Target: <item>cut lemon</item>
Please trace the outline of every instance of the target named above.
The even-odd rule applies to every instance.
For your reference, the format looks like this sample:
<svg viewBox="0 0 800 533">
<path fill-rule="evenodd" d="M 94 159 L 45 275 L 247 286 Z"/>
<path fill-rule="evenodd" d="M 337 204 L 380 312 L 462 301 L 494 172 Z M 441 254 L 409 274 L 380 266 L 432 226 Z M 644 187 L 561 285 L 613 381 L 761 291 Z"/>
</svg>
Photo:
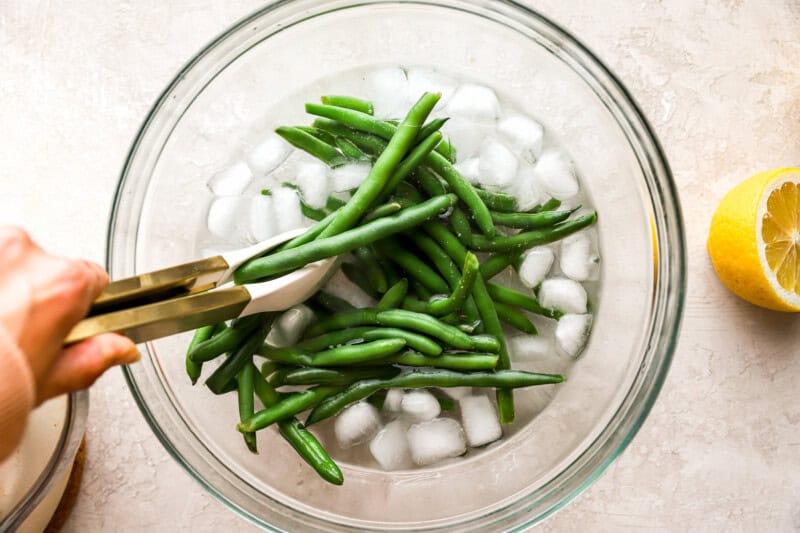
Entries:
<svg viewBox="0 0 800 533">
<path fill-rule="evenodd" d="M 800 311 L 800 168 L 785 168 L 765 172 L 755 175 L 738 185 L 725 196 L 713 216 L 707 246 L 714 267 L 721 280 L 734 293 L 753 304 L 780 311 Z"/>
</svg>

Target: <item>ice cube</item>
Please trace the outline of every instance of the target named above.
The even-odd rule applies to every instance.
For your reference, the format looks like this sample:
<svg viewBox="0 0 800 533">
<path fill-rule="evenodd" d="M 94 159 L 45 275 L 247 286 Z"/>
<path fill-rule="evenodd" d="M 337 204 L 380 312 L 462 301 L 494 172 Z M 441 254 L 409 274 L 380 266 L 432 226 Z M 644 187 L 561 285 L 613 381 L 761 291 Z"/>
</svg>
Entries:
<svg viewBox="0 0 800 533">
<path fill-rule="evenodd" d="M 466 439 L 470 447 L 482 446 L 502 438 L 502 430 L 496 408 L 486 395 L 465 397 L 459 401 L 462 424 L 466 435 Z"/>
<path fill-rule="evenodd" d="M 367 441 L 374 437 L 381 428 L 380 416 L 378 410 L 372 405 L 364 401 L 362 401 L 348 407 L 337 416 L 334 425 L 334 430 L 337 440 L 342 448 L 348 448 Z"/>
<path fill-rule="evenodd" d="M 519 156 L 532 163 L 538 158 L 542 150 L 543 134 L 543 129 L 541 125 L 527 116 L 518 114 L 510 116 L 500 121 L 498 125 L 498 132 L 501 138 L 514 153 Z"/>
<path fill-rule="evenodd" d="M 565 278 L 552 278 L 542 282 L 538 295 L 540 303 L 547 308 L 557 309 L 565 313 L 583 314 L 587 312 L 587 294 L 583 286 L 579 283 L 573 280 Z"/>
<path fill-rule="evenodd" d="M 449 101 L 445 109 L 445 115 L 453 117 L 462 117 L 473 121 L 484 122 L 491 122 L 497 119 L 500 113 L 500 104 L 494 91 L 487 87 L 468 83 L 460 86 L 455 92 Z M 456 149 L 461 149 L 457 144 Z"/>
<path fill-rule="evenodd" d="M 239 161 L 213 176 L 207 184 L 210 190 L 217 196 L 236 196 L 242 194 L 251 182 L 253 178 L 253 174 L 247 164 L 243 161 Z"/>
<path fill-rule="evenodd" d="M 436 418 L 441 413 L 441 408 L 437 399 L 429 392 L 425 390 L 416 390 L 405 393 L 401 402 L 401 412 L 410 420 L 416 422 L 420 422 Z"/>
<path fill-rule="evenodd" d="M 303 226 L 303 222 L 304 218 L 300 208 L 300 203 L 297 191 L 286 187 L 280 187 L 273 190 L 272 195 L 274 216 L 277 226 L 277 233 L 283 233 Z"/>
<path fill-rule="evenodd" d="M 448 396 L 454 400 L 459 400 L 464 397 L 472 395 L 473 390 L 472 387 L 445 387 L 440 389 Z"/>
<path fill-rule="evenodd" d="M 315 162 L 299 163 L 295 183 L 299 188 L 306 203 L 312 207 L 321 208 L 325 206 L 330 190 L 328 174 L 328 167 L 320 162 L 314 161 Z"/>
<path fill-rule="evenodd" d="M 487 189 L 493 189 L 495 190 L 504 189 L 511 185 L 517 173 L 519 162 L 517 158 L 508 148 L 498 141 L 494 139 L 489 139 L 481 145 L 480 154 L 479 167 L 480 183 Z"/>
<path fill-rule="evenodd" d="M 238 196 L 217 197 L 210 205 L 207 220 L 207 225 L 210 233 L 232 244 L 244 244 L 252 241 L 248 225 L 250 220 L 249 215 L 251 207 L 251 198 Z"/>
<path fill-rule="evenodd" d="M 402 401 L 405 393 L 404 393 L 403 389 L 397 388 L 390 388 L 387 392 L 383 406 L 384 410 L 391 413 L 395 413 L 400 412 L 401 408 Z"/>
<path fill-rule="evenodd" d="M 381 69 L 371 73 L 367 77 L 367 84 L 369 88 L 370 98 L 373 103 L 375 116 L 382 119 L 392 118 L 397 119 L 404 118 L 411 106 L 407 76 L 403 69 L 394 67 Z"/>
<path fill-rule="evenodd" d="M 276 135 L 271 134 L 253 147 L 247 155 L 247 163 L 254 174 L 261 177 L 271 172 L 287 159 L 292 150 L 291 146 L 284 140 Z"/>
<path fill-rule="evenodd" d="M 455 148 L 458 161 L 465 161 L 477 155 L 482 143 L 492 129 L 485 126 L 480 125 L 469 119 L 457 117 L 451 117 L 442 129 L 442 133 L 445 139 Z"/>
<path fill-rule="evenodd" d="M 373 457 L 384 470 L 394 470 L 410 466 L 411 461 L 407 435 L 408 427 L 407 422 L 400 420 L 396 420 L 389 423 L 382 429 L 378 433 L 369 444 L 369 448 Z"/>
<path fill-rule="evenodd" d="M 566 314 L 559 319 L 555 333 L 556 345 L 559 350 L 566 355 L 573 358 L 579 355 L 588 339 L 593 317 L 589 314 Z"/>
<path fill-rule="evenodd" d="M 415 463 L 422 466 L 431 464 L 446 458 L 462 455 L 466 450 L 466 443 L 463 431 L 459 423 L 451 418 L 439 418 L 410 426 L 407 434 L 410 452 Z"/>
<path fill-rule="evenodd" d="M 413 99 L 418 99 L 424 92 L 441 93 L 441 98 L 437 104 L 437 108 L 441 108 L 446 105 L 456 88 L 456 84 L 454 80 L 432 69 L 421 67 L 408 68 L 407 75 L 409 96 Z"/>
<path fill-rule="evenodd" d="M 579 186 L 572 163 L 565 155 L 558 151 L 552 150 L 544 152 L 538 160 L 535 169 L 536 174 L 539 181 L 547 193 L 557 199 L 562 200 L 570 198 L 576 195 L 579 191 Z"/>
<path fill-rule="evenodd" d="M 511 338 L 508 342 L 509 347 L 512 357 L 515 361 L 534 360 L 551 356 L 554 351 L 554 346 L 553 339 L 548 335 L 539 334 L 541 335 L 524 335 Z"/>
<path fill-rule="evenodd" d="M 307 328 L 315 318 L 314 312 L 308 307 L 302 304 L 300 304 L 285 311 L 274 323 L 266 339 L 267 343 L 275 347 L 286 347 L 291 346 L 298 342 Z"/>
<path fill-rule="evenodd" d="M 530 288 L 535 287 L 541 283 L 550 271 L 554 261 L 554 252 L 549 246 L 539 246 L 529 250 L 525 256 L 522 263 L 519 268 L 519 273 L 520 281 L 526 286 Z"/>
<path fill-rule="evenodd" d="M 340 166 L 332 170 L 331 175 L 332 187 L 335 192 L 344 192 L 358 187 L 368 175 L 372 166 L 368 163 L 354 163 Z"/>
<path fill-rule="evenodd" d="M 474 157 L 458 163 L 453 166 L 471 183 L 476 186 L 479 182 L 479 158 Z"/>
<path fill-rule="evenodd" d="M 545 195 L 541 184 L 540 184 L 534 168 L 526 163 L 522 163 L 515 179 L 515 185 L 513 193 L 517 201 L 517 207 L 518 211 L 528 211 L 543 202 Z"/>
<path fill-rule="evenodd" d="M 576 281 L 584 281 L 591 278 L 599 260 L 598 256 L 593 249 L 592 239 L 588 233 L 584 231 L 571 235 L 562 240 L 560 258 L 560 268 L 565 275 Z"/>
<path fill-rule="evenodd" d="M 263 241 L 278 234 L 278 227 L 274 215 L 273 201 L 271 197 L 263 195 L 256 195 L 251 199 L 249 216 L 250 218 L 250 233 L 255 241 Z"/>
</svg>

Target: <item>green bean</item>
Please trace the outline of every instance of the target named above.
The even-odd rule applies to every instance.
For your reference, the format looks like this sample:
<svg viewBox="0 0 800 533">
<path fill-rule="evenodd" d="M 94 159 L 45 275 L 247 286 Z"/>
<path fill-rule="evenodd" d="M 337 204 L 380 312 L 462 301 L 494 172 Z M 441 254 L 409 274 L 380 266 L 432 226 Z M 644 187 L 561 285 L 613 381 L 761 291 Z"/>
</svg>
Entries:
<svg viewBox="0 0 800 533">
<path fill-rule="evenodd" d="M 323 209 L 315 208 L 310 206 L 306 202 L 301 199 L 300 202 L 300 208 L 301 212 L 305 217 L 315 221 L 320 222 L 326 218 L 329 214 Z"/>
<path fill-rule="evenodd" d="M 386 395 L 386 391 L 378 391 L 369 396 L 366 400 L 369 404 L 373 405 L 378 411 L 382 410 L 385 403 Z"/>
<path fill-rule="evenodd" d="M 461 309 L 464 305 L 468 296 L 472 293 L 475 280 L 479 272 L 479 265 L 477 257 L 470 253 L 466 256 L 463 269 L 463 273 L 450 296 L 446 298 L 436 299 L 426 302 L 417 302 L 410 307 L 407 307 L 407 303 L 416 301 L 408 299 L 404 300 L 404 307 L 410 310 L 430 314 L 436 316 L 443 316 L 454 312 Z"/>
<path fill-rule="evenodd" d="M 501 387 L 507 389 L 557 383 L 564 381 L 563 375 L 539 374 L 521 371 L 503 370 L 492 372 L 480 372 L 466 373 L 437 369 L 417 369 L 401 373 L 393 378 L 381 380 L 363 380 L 355 383 L 342 391 L 328 396 L 313 409 L 306 421 L 306 427 L 339 413 L 347 406 L 363 399 L 377 391 L 388 388 L 463 387 Z"/>
<path fill-rule="evenodd" d="M 336 144 L 336 140 L 334 136 L 329 133 L 319 129 L 312 126 L 296 126 L 295 128 L 303 131 L 315 137 L 321 141 L 327 144 L 332 145 Z"/>
<path fill-rule="evenodd" d="M 521 308 L 539 315 L 558 320 L 564 314 L 560 311 L 555 309 L 549 309 L 542 306 L 535 297 L 520 292 L 510 288 L 495 284 L 487 284 L 487 288 L 489 293 L 497 302 Z"/>
<path fill-rule="evenodd" d="M 414 174 L 413 179 L 414 183 L 427 193 L 430 196 L 436 196 L 447 193 L 449 188 L 446 183 L 433 173 L 426 167 L 419 167 Z"/>
<path fill-rule="evenodd" d="M 278 422 L 279 432 L 284 438 L 297 452 L 322 478 L 331 483 L 338 485 L 343 484 L 343 475 L 338 467 L 311 432 L 306 429 L 296 418 L 292 417 Z M 255 392 L 265 407 L 270 407 L 280 402 L 280 397 L 274 390 L 257 372 L 254 377 L 254 386 Z"/>
<path fill-rule="evenodd" d="M 329 195 L 326 201 L 326 209 L 331 211 L 338 210 L 343 207 L 346 203 L 345 201 L 333 195 Z"/>
<path fill-rule="evenodd" d="M 215 335 L 206 341 L 200 342 L 190 349 L 188 355 L 191 360 L 195 362 L 200 363 L 211 360 L 226 352 L 232 351 L 246 339 L 252 332 L 256 330 L 263 321 L 263 317 L 259 315 L 252 315 L 234 321 L 231 327 L 224 330 Z"/>
<path fill-rule="evenodd" d="M 326 216 L 324 219 L 318 222 L 306 230 L 303 234 L 288 241 L 274 250 L 275 252 L 292 249 L 312 241 L 317 238 L 324 229 L 335 217 L 337 211 L 334 211 Z"/>
<path fill-rule="evenodd" d="M 446 157 L 435 151 L 426 156 L 425 163 L 445 180 L 456 195 L 467 205 L 474 217 L 478 226 L 486 237 L 493 237 L 495 233 L 494 226 L 488 209 L 481 198 L 472 186 L 458 171 Z M 371 133 L 387 139 L 393 139 L 395 132 L 402 129 L 381 121 L 369 115 L 355 111 L 328 106 L 312 106 L 306 105 L 306 111 L 311 114 L 339 121 L 345 125 Z"/>
<path fill-rule="evenodd" d="M 371 364 L 394 364 L 413 367 L 426 367 L 468 371 L 479 370 L 493 370 L 497 365 L 499 358 L 498 354 L 492 353 L 462 352 L 458 353 L 445 353 L 436 357 L 430 357 L 415 351 L 408 350 L 399 354 L 393 355 Z"/>
<path fill-rule="evenodd" d="M 409 277 L 419 282 L 428 290 L 434 293 L 443 294 L 448 293 L 450 289 L 445 280 L 427 264 L 403 246 L 398 246 L 396 241 L 392 243 L 384 242 L 378 242 L 375 244 L 377 251 L 390 259 L 399 266 L 407 273 Z"/>
<path fill-rule="evenodd" d="M 499 319 L 512 327 L 529 335 L 535 335 L 538 333 L 534 324 L 522 313 L 516 310 L 514 307 L 495 301 L 494 305 Z"/>
<path fill-rule="evenodd" d="M 360 223 L 366 223 L 381 217 L 387 216 L 395 213 L 401 210 L 403 206 L 399 201 L 392 201 L 380 205 L 369 211 L 362 217 Z"/>
<path fill-rule="evenodd" d="M 393 262 L 381 254 L 377 254 L 379 263 L 385 274 L 387 279 L 387 283 L 392 286 L 404 279 L 401 274 L 399 270 Z"/>
<path fill-rule="evenodd" d="M 474 344 L 471 338 L 457 328 L 442 322 L 431 316 L 400 309 L 392 309 L 378 312 L 375 318 L 380 325 L 414 330 L 438 339 L 455 348 L 465 350 L 470 350 L 474 348 Z"/>
<path fill-rule="evenodd" d="M 292 386 L 309 385 L 346 386 L 363 379 L 383 379 L 395 376 L 400 372 L 399 368 L 391 366 L 365 366 L 346 369 L 316 368 L 287 368 L 279 370 L 281 374 L 276 382 L 276 386 L 288 385 Z"/>
<path fill-rule="evenodd" d="M 350 141 L 374 158 L 378 156 L 385 150 L 387 143 L 383 138 L 372 134 L 350 128 L 339 122 L 325 118 L 318 118 L 313 121 L 313 126 L 319 129 L 327 132 L 335 136 L 344 138 Z"/>
<path fill-rule="evenodd" d="M 492 218 L 495 224 L 513 228 L 526 230 L 543 228 L 552 226 L 568 219 L 571 214 L 575 212 L 578 208 L 570 210 L 558 211 L 545 211 L 537 213 L 509 213 L 491 212 Z"/>
<path fill-rule="evenodd" d="M 360 326 L 370 326 L 379 325 L 377 319 L 378 310 L 368 308 L 366 309 L 355 309 L 351 311 L 341 312 L 331 316 L 323 318 L 308 328 L 305 333 L 305 338 L 312 338 L 327 332 Z"/>
<path fill-rule="evenodd" d="M 548 201 L 543 204 L 539 205 L 535 207 L 528 212 L 532 213 L 537 213 L 547 211 L 554 210 L 561 206 L 562 201 L 551 197 Z"/>
<path fill-rule="evenodd" d="M 385 201 L 402 181 L 414 171 L 436 147 L 442 140 L 442 135 L 438 132 L 433 132 L 415 147 L 411 151 L 405 159 L 400 163 L 386 183 L 382 192 L 378 197 L 377 202 Z"/>
<path fill-rule="evenodd" d="M 237 424 L 237 430 L 243 432 L 258 431 L 278 421 L 289 418 L 318 404 L 327 398 L 341 391 L 341 387 L 330 387 L 322 386 L 291 394 L 278 402 L 256 413 L 251 417 Z"/>
<path fill-rule="evenodd" d="M 545 229 L 527 231 L 509 236 L 502 236 L 491 239 L 481 235 L 473 235 L 471 242 L 473 249 L 480 251 L 502 252 L 521 251 L 536 246 L 553 242 L 561 239 L 595 223 L 597 219 L 596 213 L 590 213 Z"/>
<path fill-rule="evenodd" d="M 254 415 L 254 381 L 256 370 L 251 359 L 239 372 L 237 376 L 238 392 L 238 407 L 241 422 Z M 256 437 L 255 433 L 251 432 L 243 433 L 243 438 L 249 450 L 253 453 L 258 453 Z"/>
<path fill-rule="evenodd" d="M 419 334 L 399 328 L 379 327 L 353 327 L 331 332 L 300 342 L 295 348 L 309 352 L 316 352 L 334 346 L 360 341 L 372 341 L 382 339 L 403 339 L 409 347 L 430 356 L 436 356 L 442 353 L 442 347 L 429 338 Z"/>
<path fill-rule="evenodd" d="M 411 109 L 402 123 L 397 129 L 386 148 L 374 163 L 367 177 L 361 184 L 333 222 L 323 232 L 320 237 L 330 237 L 352 228 L 378 196 L 413 145 L 413 141 L 428 115 L 440 98 L 440 94 L 425 93 Z"/>
<path fill-rule="evenodd" d="M 414 142 L 418 144 L 435 132 L 439 132 L 449 119 L 450 118 L 444 117 L 446 118 L 437 118 L 433 119 L 424 125 L 420 130 Z"/>
<path fill-rule="evenodd" d="M 375 290 L 364 271 L 359 267 L 352 263 L 342 263 L 340 268 L 349 281 L 354 284 L 373 299 L 380 299 L 381 295 L 378 291 Z"/>
<path fill-rule="evenodd" d="M 512 213 L 517 211 L 517 202 L 515 197 L 507 193 L 488 191 L 480 188 L 476 188 L 476 193 L 486 205 L 490 209 L 498 212 L 507 213 Z"/>
<path fill-rule="evenodd" d="M 268 384 L 264 374 L 271 374 L 271 371 L 265 372 L 267 366 L 271 365 L 274 369 L 274 365 L 267 361 L 262 367 L 261 372 L 260 373 L 252 362 L 249 364 L 254 367 L 255 371 L 253 375 L 254 391 L 255 395 L 259 398 L 264 407 L 272 406 L 280 400 L 280 395 L 276 392 L 272 386 Z"/>
<path fill-rule="evenodd" d="M 323 290 L 319 290 L 312 298 L 312 301 L 326 310 L 332 313 L 338 313 L 344 311 L 349 311 L 355 309 L 355 307 L 345 300 Z"/>
<path fill-rule="evenodd" d="M 239 284 L 249 282 L 294 270 L 321 259 L 348 252 L 359 246 L 366 245 L 418 225 L 454 204 L 457 198 L 451 194 L 430 199 L 416 206 L 409 207 L 394 215 L 378 219 L 332 237 L 324 238 L 320 237 L 313 241 L 289 250 L 282 251 L 248 261 L 235 272 L 234 279 Z"/>
<path fill-rule="evenodd" d="M 347 163 L 347 158 L 340 153 L 335 147 L 323 141 L 307 132 L 295 127 L 284 127 L 276 128 L 276 133 L 298 149 L 302 150 L 319 159 L 331 167 L 335 167 Z"/>
<path fill-rule="evenodd" d="M 218 394 L 225 388 L 227 384 L 237 376 L 239 372 L 246 364 L 252 360 L 252 356 L 260 348 L 272 326 L 276 313 L 262 313 L 254 316 L 258 316 L 262 324 L 249 334 L 249 335 L 223 363 L 212 374 L 205 383 L 212 392 Z"/>
<path fill-rule="evenodd" d="M 359 262 L 363 273 L 373 291 L 383 295 L 388 289 L 388 282 L 385 274 L 379 263 L 375 252 L 371 246 L 362 246 L 353 250 L 353 254 Z"/>
<path fill-rule="evenodd" d="M 334 143 L 341 152 L 352 161 L 370 161 L 371 157 L 365 153 L 353 142 L 344 138 L 339 137 L 334 139 Z"/>
<path fill-rule="evenodd" d="M 479 335 L 474 335 L 470 336 L 473 346 L 472 350 L 483 351 L 494 353 L 498 353 L 500 350 L 500 342 L 498 338 L 492 335 L 484 334 Z"/>
<path fill-rule="evenodd" d="M 405 201 L 409 205 L 417 204 L 423 201 L 422 196 L 416 188 L 407 181 L 400 182 L 394 192 L 395 198 L 399 201 Z"/>
<path fill-rule="evenodd" d="M 412 279 L 411 284 L 414 293 L 420 298 L 426 300 L 430 300 L 434 294 L 427 289 L 421 284 L 417 281 Z"/>
<path fill-rule="evenodd" d="M 195 330 L 194 335 L 187 349 L 185 360 L 185 365 L 187 373 L 191 380 L 193 386 L 196 383 L 202 373 L 202 362 L 197 362 L 191 359 L 190 355 L 197 345 L 209 339 L 216 333 L 223 330 L 227 327 L 224 322 L 218 324 L 214 324 L 202 327 Z"/>
<path fill-rule="evenodd" d="M 355 97 L 340 95 L 328 95 L 320 97 L 323 104 L 335 106 L 358 111 L 370 115 L 374 115 L 374 106 L 372 102 Z"/>
<path fill-rule="evenodd" d="M 472 248 L 473 235 L 469 220 L 464 212 L 460 208 L 456 207 L 451 214 L 450 221 L 455 234 L 465 247 Z"/>
<path fill-rule="evenodd" d="M 307 463 L 311 465 L 324 480 L 336 485 L 342 485 L 344 480 L 341 470 L 330 457 L 313 434 L 304 427 L 295 417 L 277 422 L 281 434 Z"/>
<path fill-rule="evenodd" d="M 361 344 L 353 345 L 346 345 L 316 353 L 313 357 L 314 366 L 345 366 L 384 358 L 397 352 L 406 346 L 405 340 L 396 338 L 394 339 L 383 339 Z"/>
<path fill-rule="evenodd" d="M 513 253 L 498 253 L 490 255 L 480 266 L 480 272 L 483 278 L 488 281 L 511 265 L 520 257 L 519 253 L 511 252 Z"/>
<path fill-rule="evenodd" d="M 399 307 L 402 303 L 408 291 L 408 279 L 403 278 L 388 289 L 384 294 L 377 306 L 379 310 Z"/>
<path fill-rule="evenodd" d="M 510 369 L 510 360 L 502 328 L 493 302 L 482 276 L 478 276 L 473 288 L 473 296 L 486 332 L 495 337 L 500 344 L 498 367 L 502 369 Z M 455 236 L 445 226 L 438 222 L 428 222 L 423 226 L 424 230 L 436 240 L 455 261 L 463 261 L 466 256 L 467 251 Z M 503 424 L 508 424 L 514 421 L 514 412 L 513 395 L 511 391 L 500 388 L 497 392 L 498 409 L 500 419 Z"/>
</svg>

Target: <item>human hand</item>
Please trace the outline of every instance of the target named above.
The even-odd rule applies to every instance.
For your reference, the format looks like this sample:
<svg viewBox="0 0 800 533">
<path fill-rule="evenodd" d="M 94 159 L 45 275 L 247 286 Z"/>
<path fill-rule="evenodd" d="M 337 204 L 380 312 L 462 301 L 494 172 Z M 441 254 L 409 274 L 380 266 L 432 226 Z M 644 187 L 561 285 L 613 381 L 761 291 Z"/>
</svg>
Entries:
<svg viewBox="0 0 800 533">
<path fill-rule="evenodd" d="M 15 227 L 0 226 L 0 326 L 4 327 L 26 357 L 34 378 L 37 404 L 49 398 L 68 392 L 89 387 L 108 367 L 138 361 L 139 355 L 133 342 L 124 336 L 113 334 L 103 334 L 65 348 L 63 344 L 67 333 L 87 314 L 92 302 L 108 283 L 107 273 L 98 264 L 50 255 L 33 243 L 26 232 Z"/>
</svg>

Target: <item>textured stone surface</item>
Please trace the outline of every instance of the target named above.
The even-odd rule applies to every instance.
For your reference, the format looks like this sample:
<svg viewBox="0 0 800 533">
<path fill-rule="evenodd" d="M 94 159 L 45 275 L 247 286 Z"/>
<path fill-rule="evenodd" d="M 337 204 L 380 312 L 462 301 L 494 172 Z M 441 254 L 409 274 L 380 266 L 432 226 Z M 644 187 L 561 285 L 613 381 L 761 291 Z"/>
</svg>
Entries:
<svg viewBox="0 0 800 533">
<path fill-rule="evenodd" d="M 537 0 L 528 3 L 553 18 L 579 37 L 614 70 L 640 103 L 659 136 L 672 164 L 686 217 L 690 273 L 685 321 L 673 368 L 651 415 L 622 457 L 585 494 L 542 526 L 549 531 L 724 530 L 795 530 L 800 528 L 800 371 L 798 317 L 757 310 L 731 296 L 717 281 L 703 247 L 713 206 L 732 185 L 758 170 L 799 163 L 800 151 L 800 5 L 794 0 L 557 1 Z M 262 3 L 255 0 L 94 1 L 90 0 L 3 0 L 0 9 L 0 221 L 27 226 L 38 240 L 54 251 L 102 260 L 107 217 L 116 180 L 130 142 L 150 105 L 183 62 L 221 30 Z M 250 526 L 215 501 L 168 456 L 140 416 L 118 370 L 105 375 L 93 389 L 84 489 L 66 531 L 197 531 L 250 530 Z"/>
</svg>

